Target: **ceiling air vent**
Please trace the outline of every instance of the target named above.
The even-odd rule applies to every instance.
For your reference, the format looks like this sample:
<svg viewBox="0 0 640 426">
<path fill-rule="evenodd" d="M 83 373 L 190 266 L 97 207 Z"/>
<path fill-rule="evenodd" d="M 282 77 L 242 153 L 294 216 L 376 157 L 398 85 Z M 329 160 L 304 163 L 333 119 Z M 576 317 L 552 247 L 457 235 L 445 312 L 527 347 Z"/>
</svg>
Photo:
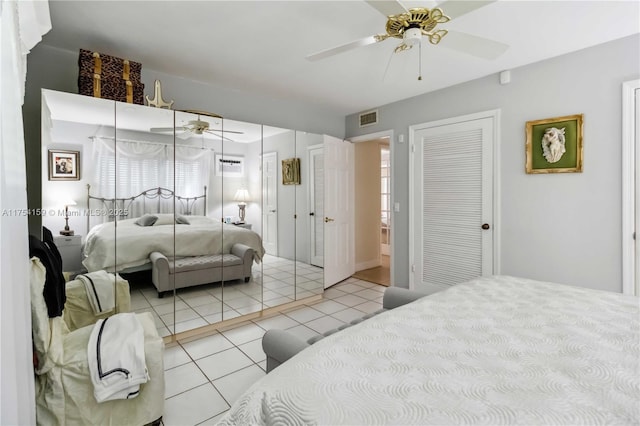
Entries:
<svg viewBox="0 0 640 426">
<path fill-rule="evenodd" d="M 363 127 L 373 125 L 378 123 L 378 113 L 377 109 L 372 111 L 364 112 L 359 115 L 359 123 L 360 127 Z"/>
</svg>

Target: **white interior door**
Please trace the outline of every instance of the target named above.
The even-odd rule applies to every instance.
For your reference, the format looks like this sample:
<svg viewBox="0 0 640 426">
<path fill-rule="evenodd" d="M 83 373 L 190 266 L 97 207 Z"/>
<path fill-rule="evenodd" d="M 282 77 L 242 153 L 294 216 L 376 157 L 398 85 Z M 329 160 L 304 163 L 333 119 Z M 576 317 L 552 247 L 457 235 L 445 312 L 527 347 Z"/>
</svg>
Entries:
<svg viewBox="0 0 640 426">
<path fill-rule="evenodd" d="M 479 276 L 493 274 L 493 160 L 494 118 L 489 117 L 446 124 L 430 125 L 415 130 L 414 137 L 413 198 L 414 202 L 412 225 L 414 262 L 413 269 L 413 284 L 416 289 L 425 289 L 453 285 Z"/>
<path fill-rule="evenodd" d="M 308 155 L 309 159 L 308 186 L 309 184 L 309 209 L 310 213 L 309 224 L 310 263 L 316 266 L 323 267 L 324 263 L 324 164 L 324 148 L 320 145 L 309 147 Z"/>
<path fill-rule="evenodd" d="M 262 155 L 263 193 L 263 207 L 262 211 L 263 227 L 263 245 L 267 254 L 278 256 L 278 216 L 277 207 L 278 203 L 277 184 L 277 152 L 270 152 Z"/>
<path fill-rule="evenodd" d="M 354 226 L 355 219 L 353 202 L 354 186 L 354 148 L 353 143 L 324 135 L 324 188 L 325 192 L 324 205 L 324 272 L 325 288 L 337 283 L 351 276 L 355 271 Z"/>
</svg>

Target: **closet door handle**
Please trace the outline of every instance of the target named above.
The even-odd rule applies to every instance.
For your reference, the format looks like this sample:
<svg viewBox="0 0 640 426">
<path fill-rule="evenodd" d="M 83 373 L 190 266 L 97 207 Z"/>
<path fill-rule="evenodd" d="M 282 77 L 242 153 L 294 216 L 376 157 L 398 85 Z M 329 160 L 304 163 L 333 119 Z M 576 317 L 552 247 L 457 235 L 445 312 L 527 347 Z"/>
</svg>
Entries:
<svg viewBox="0 0 640 426">
<path fill-rule="evenodd" d="M 490 229 L 490 225 L 487 223 L 484 224 L 480 227 L 484 230 L 486 230 Z"/>
<path fill-rule="evenodd" d="M 314 216 L 315 215 L 314 212 L 309 213 L 310 216 Z"/>
<path fill-rule="evenodd" d="M 324 222 L 326 223 L 334 221 L 334 219 L 333 218 L 325 217 Z"/>
</svg>

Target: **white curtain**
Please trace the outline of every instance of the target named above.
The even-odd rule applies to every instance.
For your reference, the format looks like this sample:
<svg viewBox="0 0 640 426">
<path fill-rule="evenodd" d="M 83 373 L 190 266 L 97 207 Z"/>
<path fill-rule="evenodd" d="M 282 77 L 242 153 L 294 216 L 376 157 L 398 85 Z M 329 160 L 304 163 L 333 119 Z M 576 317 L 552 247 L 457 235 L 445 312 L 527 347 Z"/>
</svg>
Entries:
<svg viewBox="0 0 640 426">
<path fill-rule="evenodd" d="M 169 145 L 142 141 L 125 141 L 99 137 L 95 137 L 93 153 L 94 175 L 91 194 L 106 198 L 134 197 L 146 190 L 159 187 L 171 190 L 178 196 L 191 197 L 203 195 L 204 186 L 208 184 L 211 158 L 211 151 L 205 149 L 188 147 L 174 147 Z M 130 217 L 136 217 L 149 212 L 173 212 L 173 199 L 159 199 L 157 204 L 148 202 L 144 203 L 140 200 L 126 206 Z M 176 213 L 184 213 L 180 209 L 182 205 L 177 204 Z M 200 208 L 194 212 L 202 214 L 203 210 Z"/>
<path fill-rule="evenodd" d="M 187 147 L 175 147 L 175 178 L 176 194 L 181 196 L 192 197 L 202 195 L 204 190 L 204 186 L 209 184 L 211 165 L 213 152 L 207 149 Z M 173 155 L 173 147 L 169 147 L 169 156 Z"/>
<path fill-rule="evenodd" d="M 14 1 L 0 0 L 0 51 L 1 57 L 0 80 L 0 192 L 0 245 L 4 248 L 0 252 L 0 392 L 2 399 L 0 406 L 0 424 L 35 424 L 35 396 L 33 376 L 29 287 L 27 203 L 25 149 L 22 114 L 26 74 L 26 56 L 51 27 L 47 1 Z"/>
</svg>

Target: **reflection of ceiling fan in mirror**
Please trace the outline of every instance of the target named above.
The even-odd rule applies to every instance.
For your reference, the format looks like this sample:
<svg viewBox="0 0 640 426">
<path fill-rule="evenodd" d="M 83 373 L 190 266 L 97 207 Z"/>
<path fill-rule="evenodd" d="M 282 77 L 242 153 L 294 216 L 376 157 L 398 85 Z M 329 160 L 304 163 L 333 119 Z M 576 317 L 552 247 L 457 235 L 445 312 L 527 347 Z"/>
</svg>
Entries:
<svg viewBox="0 0 640 426">
<path fill-rule="evenodd" d="M 450 0 L 442 2 L 436 7 L 430 9 L 425 7 L 406 10 L 397 0 L 371 0 L 366 2 L 371 6 L 387 17 L 386 30 L 385 34 L 374 35 L 310 55 L 305 58 L 311 61 L 320 60 L 355 48 L 383 41 L 389 38 L 401 39 L 402 43 L 395 48 L 396 53 L 411 49 L 415 44 L 419 45 L 425 37 L 432 45 L 440 44 L 444 47 L 485 59 L 495 59 L 508 49 L 508 45 L 481 37 L 457 31 L 437 28 L 438 24 L 442 24 L 494 2 L 495 0 L 484 0 L 470 1 Z"/>
<path fill-rule="evenodd" d="M 223 118 L 214 114 L 192 111 L 184 111 L 197 114 L 197 119 L 188 121 L 184 126 L 175 126 L 176 137 L 184 140 L 190 138 L 195 135 L 201 135 L 205 133 L 211 134 L 223 139 L 230 141 L 234 141 L 223 134 L 243 134 L 243 132 L 219 129 L 214 129 L 210 127 L 210 123 L 201 119 L 201 114 L 216 118 Z M 160 128 L 151 128 L 150 131 L 156 133 L 170 133 L 174 132 L 174 127 L 162 127 Z"/>
</svg>

